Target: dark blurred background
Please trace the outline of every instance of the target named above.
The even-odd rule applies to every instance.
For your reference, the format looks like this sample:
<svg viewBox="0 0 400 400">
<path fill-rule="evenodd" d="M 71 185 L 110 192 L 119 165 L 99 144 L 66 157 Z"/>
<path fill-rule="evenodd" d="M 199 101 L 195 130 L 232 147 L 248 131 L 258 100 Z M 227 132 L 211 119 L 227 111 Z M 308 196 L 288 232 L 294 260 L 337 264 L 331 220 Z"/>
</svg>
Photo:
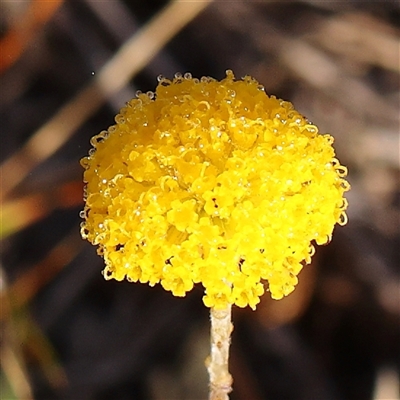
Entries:
<svg viewBox="0 0 400 400">
<path fill-rule="evenodd" d="M 0 399 L 143 400 L 194 400 L 207 398 L 207 377 L 204 361 L 209 352 L 208 311 L 202 304 L 202 288 L 195 289 L 185 299 L 175 298 L 158 287 L 103 280 L 101 273 L 104 264 L 91 245 L 80 238 L 79 229 L 83 183 L 79 159 L 89 152 L 89 138 L 112 124 L 116 112 L 139 90 L 154 90 L 159 73 L 170 78 L 177 72 L 190 72 L 197 77 L 208 75 L 221 79 L 229 67 L 239 78 L 249 73 L 262 83 L 269 93 L 293 102 L 298 110 L 319 126 L 321 131 L 333 134 L 339 160 L 349 167 L 349 224 L 336 230 L 331 244 L 318 249 L 314 262 L 300 273 L 300 285 L 290 297 L 276 303 L 265 295 L 256 311 L 235 309 L 230 368 L 235 380 L 231 400 L 398 400 L 400 360 L 400 294 L 399 75 L 399 46 L 400 6 L 396 1 L 204 1 L 116 0 L 0 1 L 1 266 L 0 275 L 1 306 L 0 335 L 1 350 Z"/>
</svg>

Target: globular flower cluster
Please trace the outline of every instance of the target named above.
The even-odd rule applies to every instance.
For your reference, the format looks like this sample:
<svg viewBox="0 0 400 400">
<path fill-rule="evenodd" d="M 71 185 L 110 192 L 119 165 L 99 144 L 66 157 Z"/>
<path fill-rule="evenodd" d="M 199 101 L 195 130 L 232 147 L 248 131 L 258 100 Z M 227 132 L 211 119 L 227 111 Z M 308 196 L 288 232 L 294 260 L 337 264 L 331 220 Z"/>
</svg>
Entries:
<svg viewBox="0 0 400 400">
<path fill-rule="evenodd" d="M 335 157 L 332 136 L 318 133 L 318 129 L 294 109 L 291 103 L 267 95 L 261 85 L 249 75 L 237 81 L 232 72 L 228 71 L 222 82 L 206 77 L 199 80 L 188 74 L 176 74 L 173 81 L 160 77 L 155 93 L 140 94 L 127 104 L 115 118 L 116 124 L 91 139 L 93 148 L 81 162 L 85 170 L 85 206 L 81 228 L 82 236 L 98 247 L 98 251 L 105 259 L 104 278 L 161 285 L 176 296 L 183 296 L 197 284 L 202 284 L 205 291 L 203 299 L 206 306 L 221 309 L 232 303 L 242 308 L 248 305 L 254 309 L 264 291 L 269 290 L 273 299 L 280 299 L 294 290 L 304 263 L 309 263 L 314 252 L 314 244 L 324 244 L 329 241 L 335 224 L 345 224 L 347 202 L 343 195 L 350 187 L 345 178 L 347 171 Z"/>
</svg>

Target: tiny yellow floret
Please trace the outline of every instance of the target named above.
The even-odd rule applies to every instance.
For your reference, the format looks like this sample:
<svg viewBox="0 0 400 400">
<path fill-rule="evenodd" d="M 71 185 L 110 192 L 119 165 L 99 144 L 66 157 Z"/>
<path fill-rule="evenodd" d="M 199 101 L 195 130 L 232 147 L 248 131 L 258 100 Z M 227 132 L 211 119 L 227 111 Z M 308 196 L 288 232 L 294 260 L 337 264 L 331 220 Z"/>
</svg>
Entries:
<svg viewBox="0 0 400 400">
<path fill-rule="evenodd" d="M 347 202 L 343 194 L 350 188 L 345 178 L 348 170 L 335 158 L 332 135 L 318 133 L 318 128 L 294 109 L 291 103 L 267 95 L 261 85 L 249 75 L 237 81 L 232 72 L 228 71 L 222 82 L 205 76 L 200 81 L 189 74 L 177 74 L 172 81 L 161 77 L 155 93 L 139 94 L 124 107 L 116 117 L 116 124 L 91 139 L 93 147 L 81 163 L 84 168 L 85 202 L 81 227 L 82 237 L 98 246 L 98 252 L 105 260 L 104 278 L 161 285 L 176 296 L 183 296 L 197 284 L 202 284 L 205 290 L 204 302 L 207 307 L 225 308 L 227 304 L 255 308 L 266 289 L 274 299 L 280 299 L 293 291 L 304 263 L 310 263 L 315 243 L 321 245 L 330 241 L 335 224 L 345 225 Z"/>
</svg>

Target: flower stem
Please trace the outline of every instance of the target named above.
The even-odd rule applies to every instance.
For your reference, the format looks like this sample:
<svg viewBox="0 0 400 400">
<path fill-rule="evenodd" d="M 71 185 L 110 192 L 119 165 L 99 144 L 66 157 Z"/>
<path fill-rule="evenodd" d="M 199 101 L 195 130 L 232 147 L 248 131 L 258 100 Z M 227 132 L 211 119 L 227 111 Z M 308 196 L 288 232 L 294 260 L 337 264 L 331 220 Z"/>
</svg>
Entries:
<svg viewBox="0 0 400 400">
<path fill-rule="evenodd" d="M 233 326 L 231 322 L 231 307 L 230 303 L 224 310 L 216 310 L 212 307 L 210 312 L 211 324 L 211 353 L 209 361 L 208 369 L 210 380 L 210 387 L 209 400 L 230 400 L 228 395 L 232 390 L 232 384 L 233 380 L 228 370 L 229 349 L 230 343 L 230 336 L 233 329 Z"/>
</svg>

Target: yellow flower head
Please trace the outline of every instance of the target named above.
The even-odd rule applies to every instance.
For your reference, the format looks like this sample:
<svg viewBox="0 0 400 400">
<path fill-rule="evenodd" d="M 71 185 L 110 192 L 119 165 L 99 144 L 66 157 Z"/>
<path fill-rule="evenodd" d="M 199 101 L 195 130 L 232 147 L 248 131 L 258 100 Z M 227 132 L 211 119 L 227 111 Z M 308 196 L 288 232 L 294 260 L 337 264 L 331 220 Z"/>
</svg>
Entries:
<svg viewBox="0 0 400 400">
<path fill-rule="evenodd" d="M 329 241 L 335 224 L 345 224 L 347 202 L 343 195 L 350 187 L 345 178 L 347 171 L 335 157 L 332 136 L 319 134 L 318 129 L 294 109 L 291 103 L 267 95 L 261 85 L 251 77 L 235 80 L 233 73 L 227 70 L 226 78 L 219 82 L 211 78 L 193 79 L 190 74 L 178 75 L 171 81 L 161 77 L 155 93 L 139 94 L 124 107 L 116 118 L 116 124 L 92 138 L 91 143 L 94 147 L 82 161 L 86 186 L 81 235 L 97 246 L 106 263 L 104 278 L 161 285 L 176 296 L 183 296 L 200 282 L 205 290 L 204 302 L 207 307 L 224 308 L 228 303 L 243 307 L 248 305 L 254 309 L 266 287 L 274 299 L 280 299 L 293 291 L 303 263 L 309 263 L 314 252 L 313 243 L 324 244 Z"/>
</svg>

